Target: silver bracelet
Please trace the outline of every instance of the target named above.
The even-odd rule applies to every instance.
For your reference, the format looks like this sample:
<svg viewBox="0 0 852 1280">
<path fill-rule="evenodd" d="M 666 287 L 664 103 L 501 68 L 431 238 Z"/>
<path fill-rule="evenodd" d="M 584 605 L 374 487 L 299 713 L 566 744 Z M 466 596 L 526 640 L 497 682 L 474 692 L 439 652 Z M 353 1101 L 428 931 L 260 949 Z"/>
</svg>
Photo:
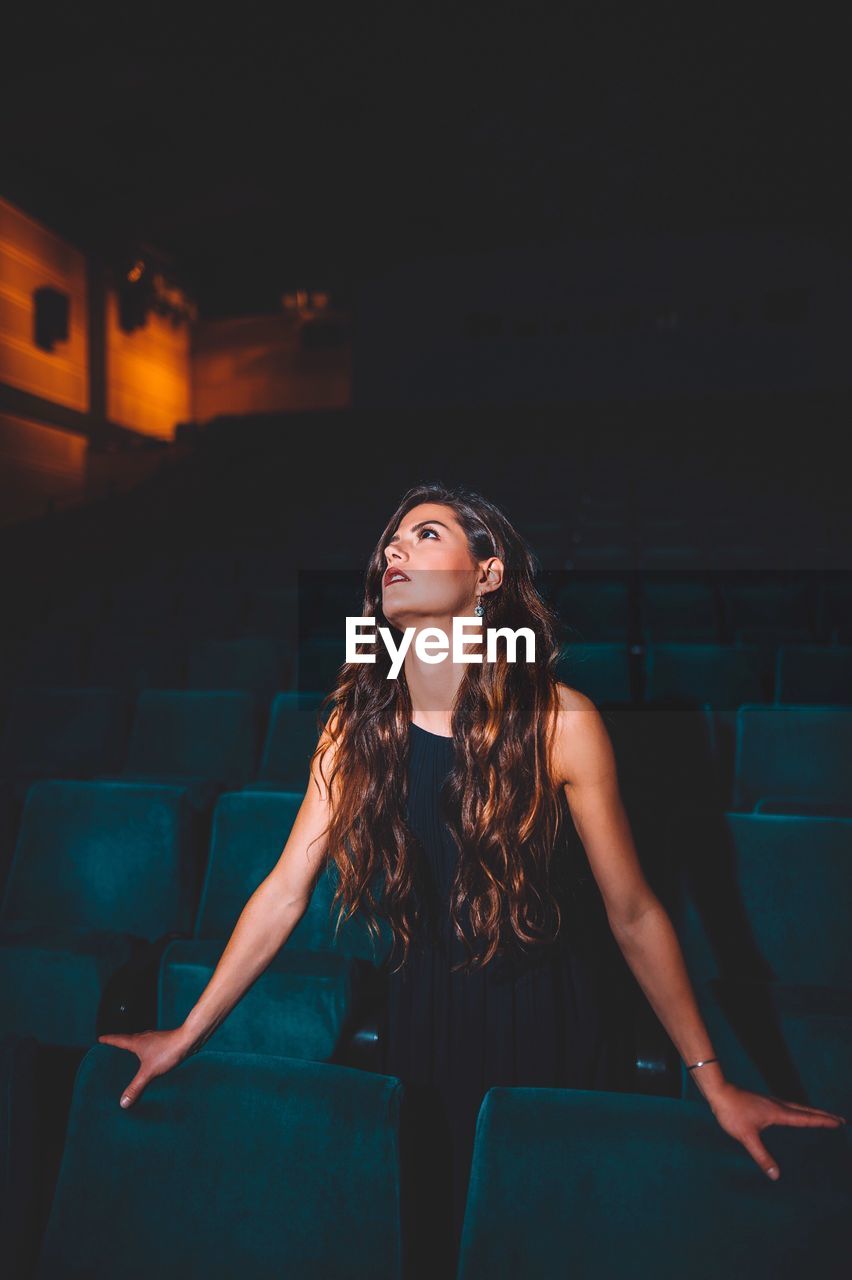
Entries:
<svg viewBox="0 0 852 1280">
<path fill-rule="evenodd" d="M 704 1060 L 699 1061 L 685 1068 L 689 1071 L 691 1071 L 697 1068 L 712 1062 L 718 1062 L 719 1058 L 714 1056 Z"/>
</svg>

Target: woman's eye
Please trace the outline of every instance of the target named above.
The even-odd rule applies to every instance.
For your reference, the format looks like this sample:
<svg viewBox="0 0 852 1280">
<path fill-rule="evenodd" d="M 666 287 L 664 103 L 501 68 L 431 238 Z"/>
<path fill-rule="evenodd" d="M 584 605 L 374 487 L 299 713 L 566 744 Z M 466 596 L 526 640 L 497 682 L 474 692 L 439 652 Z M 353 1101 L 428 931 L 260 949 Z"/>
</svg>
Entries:
<svg viewBox="0 0 852 1280">
<path fill-rule="evenodd" d="M 421 536 L 427 532 L 435 534 L 438 538 L 437 531 L 430 527 L 426 526 L 421 529 Z"/>
</svg>

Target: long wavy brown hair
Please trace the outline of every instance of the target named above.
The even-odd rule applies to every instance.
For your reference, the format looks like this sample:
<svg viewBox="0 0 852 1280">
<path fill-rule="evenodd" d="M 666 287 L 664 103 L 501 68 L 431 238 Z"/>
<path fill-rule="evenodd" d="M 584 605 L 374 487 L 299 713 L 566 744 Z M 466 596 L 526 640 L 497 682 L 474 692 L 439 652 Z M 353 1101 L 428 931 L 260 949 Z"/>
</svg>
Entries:
<svg viewBox="0 0 852 1280">
<path fill-rule="evenodd" d="M 454 511 L 475 561 L 497 555 L 505 564 L 501 586 L 482 596 L 485 626 L 528 627 L 535 633 L 535 662 L 507 662 L 505 643 L 497 644 L 497 661 L 466 664 L 451 714 L 456 759 L 440 793 L 444 816 L 459 851 L 450 905 L 451 926 L 467 951 L 467 961 L 453 968 L 482 967 L 509 944 L 524 948 L 554 941 L 562 918 L 551 878 L 551 858 L 563 816 L 548 762 L 557 706 L 558 617 L 534 585 L 540 566 L 529 545 L 499 508 L 471 489 L 428 483 L 408 489 L 379 539 L 366 568 L 362 615 L 392 629 L 397 645 L 402 635 L 383 615 L 381 583 L 386 566 L 385 548 L 406 512 L 420 503 L 441 503 Z M 313 753 L 331 798 L 327 857 L 337 865 L 337 885 L 332 903 L 339 903 L 337 927 L 361 910 L 372 936 L 380 937 L 379 916 L 390 924 L 394 949 L 402 948 L 401 967 L 424 924 L 424 867 L 417 839 L 406 824 L 408 756 L 412 704 L 403 666 L 397 679 L 389 679 L 390 656 L 382 644 L 370 648 L 376 663 L 343 663 L 334 689 L 321 701 L 317 728 L 327 732 Z M 460 916 L 466 904 L 478 955 L 465 934 Z M 335 744 L 333 764 L 328 778 L 322 765 L 331 741 Z"/>
</svg>

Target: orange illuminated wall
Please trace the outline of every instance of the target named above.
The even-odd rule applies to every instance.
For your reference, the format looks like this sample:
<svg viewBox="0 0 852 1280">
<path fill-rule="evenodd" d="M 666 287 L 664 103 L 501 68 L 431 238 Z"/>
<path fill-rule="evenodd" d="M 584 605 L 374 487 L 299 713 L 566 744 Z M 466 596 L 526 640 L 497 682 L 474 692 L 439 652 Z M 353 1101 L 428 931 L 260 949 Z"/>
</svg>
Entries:
<svg viewBox="0 0 852 1280">
<path fill-rule="evenodd" d="M 173 440 L 176 423 L 189 420 L 192 415 L 190 387 L 190 341 L 188 324 L 183 320 L 175 327 L 170 319 L 154 313 L 149 313 L 144 327 L 127 334 L 120 328 L 118 302 L 115 292 L 109 289 L 106 298 L 106 413 L 111 422 L 140 433 Z"/>
<path fill-rule="evenodd" d="M 86 265 L 84 255 L 11 204 L 0 198 L 0 382 L 81 412 L 89 410 Z M 49 284 L 70 297 L 69 340 L 57 344 L 52 352 L 41 350 L 34 344 L 33 325 L 34 311 L 33 290 Z"/>
<path fill-rule="evenodd" d="M 42 513 L 48 499 L 82 498 L 88 485 L 87 460 L 87 441 L 83 436 L 13 415 L 0 412 L 0 525 L 4 525 Z"/>
<path fill-rule="evenodd" d="M 301 343 L 298 317 L 285 314 L 200 322 L 194 329 L 192 367 L 194 419 L 202 424 L 217 416 L 349 407 L 351 400 L 352 366 L 351 341 L 328 349 L 308 349 Z"/>
</svg>

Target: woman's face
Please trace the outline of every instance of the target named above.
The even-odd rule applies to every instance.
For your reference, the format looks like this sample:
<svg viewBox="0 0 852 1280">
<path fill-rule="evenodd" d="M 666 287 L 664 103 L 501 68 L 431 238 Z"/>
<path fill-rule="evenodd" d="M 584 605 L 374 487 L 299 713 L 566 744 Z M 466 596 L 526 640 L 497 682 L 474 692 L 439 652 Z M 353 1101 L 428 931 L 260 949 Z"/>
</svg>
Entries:
<svg viewBox="0 0 852 1280">
<path fill-rule="evenodd" d="M 382 580 L 382 608 L 385 616 L 392 625 L 403 631 L 409 626 L 420 627 L 456 616 L 473 616 L 478 591 L 498 585 L 500 563 L 494 556 L 480 563 L 471 555 L 465 534 L 451 508 L 439 503 L 424 503 L 411 508 L 404 516 L 385 547 L 386 570 Z M 479 584 L 482 566 L 492 565 L 497 574 L 486 584 Z M 392 574 L 396 571 L 406 576 L 394 581 Z"/>
</svg>

